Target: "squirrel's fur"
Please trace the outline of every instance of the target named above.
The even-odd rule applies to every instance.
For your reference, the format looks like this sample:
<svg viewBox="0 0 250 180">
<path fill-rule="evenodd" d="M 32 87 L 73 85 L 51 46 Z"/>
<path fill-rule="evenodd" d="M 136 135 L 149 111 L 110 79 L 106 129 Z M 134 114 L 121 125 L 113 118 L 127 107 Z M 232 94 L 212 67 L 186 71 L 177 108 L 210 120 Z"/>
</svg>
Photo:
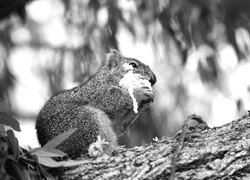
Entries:
<svg viewBox="0 0 250 180">
<path fill-rule="evenodd" d="M 98 135 L 99 135 L 108 142 L 107 152 L 112 149 L 117 145 L 117 137 L 126 132 L 128 128 L 137 118 L 141 110 L 145 108 L 149 103 L 153 101 L 153 92 L 145 88 L 141 88 L 134 91 L 134 94 L 139 106 L 139 113 L 135 113 L 133 110 L 133 103 L 131 98 L 129 95 L 128 90 L 119 86 L 119 82 L 127 72 L 123 67 L 123 63 L 133 63 L 137 66 L 133 70 L 134 73 L 140 74 L 143 78 L 149 80 L 152 86 L 156 81 L 155 75 L 148 66 L 137 60 L 123 57 L 118 51 L 113 50 L 106 56 L 106 63 L 87 81 L 72 89 L 61 92 L 49 99 L 38 115 L 36 125 L 38 140 L 42 146 L 56 136 L 72 128 L 77 128 L 77 130 L 57 148 L 67 153 L 72 158 L 76 158 L 88 152 L 88 148 L 90 144 L 96 141 Z"/>
</svg>

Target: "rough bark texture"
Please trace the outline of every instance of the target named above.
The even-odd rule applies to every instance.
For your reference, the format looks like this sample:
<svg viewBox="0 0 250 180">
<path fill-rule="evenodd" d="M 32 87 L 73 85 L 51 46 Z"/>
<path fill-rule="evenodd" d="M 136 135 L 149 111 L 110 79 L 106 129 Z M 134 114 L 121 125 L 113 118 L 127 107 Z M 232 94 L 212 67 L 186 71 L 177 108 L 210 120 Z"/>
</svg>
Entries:
<svg viewBox="0 0 250 180">
<path fill-rule="evenodd" d="M 246 115 L 240 119 L 232 122 L 221 127 L 210 129 L 201 125 L 199 125 L 193 128 L 189 128 L 186 132 L 182 144 L 181 142 L 181 133 L 171 138 L 165 138 L 146 146 L 127 149 L 122 148 L 118 150 L 111 156 L 103 156 L 96 159 L 92 159 L 84 160 L 81 166 L 66 171 L 62 178 L 65 179 L 171 179 L 250 179 L 250 116 Z M 175 168 L 175 172 L 171 169 Z"/>
</svg>

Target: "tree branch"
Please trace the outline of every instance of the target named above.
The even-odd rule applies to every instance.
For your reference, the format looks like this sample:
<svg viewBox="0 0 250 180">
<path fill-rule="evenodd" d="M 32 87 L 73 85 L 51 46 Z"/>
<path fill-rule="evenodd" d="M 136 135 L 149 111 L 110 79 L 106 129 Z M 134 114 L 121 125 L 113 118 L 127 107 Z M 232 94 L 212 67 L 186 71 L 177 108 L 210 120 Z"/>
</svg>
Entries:
<svg viewBox="0 0 250 180">
<path fill-rule="evenodd" d="M 209 129 L 202 124 L 192 128 L 188 128 L 181 148 L 175 161 L 175 171 L 174 176 L 178 179 L 214 179 L 250 177 L 250 116 L 246 115 L 240 119 L 232 122 L 221 127 Z M 62 176 L 63 179 L 73 179 L 77 178 L 82 179 L 127 179 L 169 179 L 171 175 L 171 170 L 173 166 L 172 161 L 173 156 L 176 154 L 173 150 L 182 143 L 178 142 L 181 140 L 180 135 L 178 135 L 171 138 L 164 138 L 158 141 L 142 147 L 136 147 L 129 149 L 121 148 L 114 152 L 112 156 L 105 155 L 96 159 L 84 159 L 82 165 L 75 168 L 66 170 Z"/>
</svg>

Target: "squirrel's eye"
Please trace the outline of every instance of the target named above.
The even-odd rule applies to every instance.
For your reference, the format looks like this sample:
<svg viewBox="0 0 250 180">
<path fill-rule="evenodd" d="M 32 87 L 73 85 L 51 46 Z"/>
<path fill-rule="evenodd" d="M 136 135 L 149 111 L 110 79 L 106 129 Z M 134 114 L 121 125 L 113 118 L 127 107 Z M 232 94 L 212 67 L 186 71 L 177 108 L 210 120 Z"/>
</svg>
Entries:
<svg viewBox="0 0 250 180">
<path fill-rule="evenodd" d="M 130 62 L 129 65 L 130 65 L 134 68 L 138 68 L 138 65 L 134 62 Z"/>
</svg>

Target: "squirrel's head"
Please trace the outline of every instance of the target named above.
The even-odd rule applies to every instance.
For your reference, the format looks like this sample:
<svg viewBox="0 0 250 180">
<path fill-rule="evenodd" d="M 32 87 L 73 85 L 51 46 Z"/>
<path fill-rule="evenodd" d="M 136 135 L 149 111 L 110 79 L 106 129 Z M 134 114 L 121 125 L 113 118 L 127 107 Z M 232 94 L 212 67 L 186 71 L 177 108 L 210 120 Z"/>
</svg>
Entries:
<svg viewBox="0 0 250 180">
<path fill-rule="evenodd" d="M 150 82 L 152 87 L 156 82 L 156 77 L 155 75 L 148 66 L 141 62 L 135 59 L 131 58 L 124 57 L 116 50 L 112 49 L 107 55 L 106 58 L 106 62 L 105 66 L 110 70 L 111 74 L 115 75 L 116 76 L 118 81 L 125 76 L 123 75 L 125 74 L 129 71 L 127 70 L 132 70 L 134 74 L 140 74 L 141 76 L 142 77 Z"/>
<path fill-rule="evenodd" d="M 114 121 L 112 121 L 117 134 L 120 135 L 124 133 L 128 128 L 137 118 L 139 113 L 146 108 L 147 108 L 150 103 L 154 101 L 154 92 L 152 87 L 156 82 L 156 77 L 149 67 L 143 63 L 135 59 L 131 58 L 123 57 L 119 52 L 115 50 L 111 50 L 108 54 L 106 59 L 106 63 L 104 67 L 104 72 L 108 71 L 108 75 L 106 81 L 112 83 L 112 85 L 128 90 L 127 92 L 130 97 L 129 100 L 120 98 L 121 101 L 131 102 L 131 106 L 124 106 L 122 112 L 115 112 L 122 115 Z M 117 102 L 118 105 L 123 103 Z"/>
</svg>

